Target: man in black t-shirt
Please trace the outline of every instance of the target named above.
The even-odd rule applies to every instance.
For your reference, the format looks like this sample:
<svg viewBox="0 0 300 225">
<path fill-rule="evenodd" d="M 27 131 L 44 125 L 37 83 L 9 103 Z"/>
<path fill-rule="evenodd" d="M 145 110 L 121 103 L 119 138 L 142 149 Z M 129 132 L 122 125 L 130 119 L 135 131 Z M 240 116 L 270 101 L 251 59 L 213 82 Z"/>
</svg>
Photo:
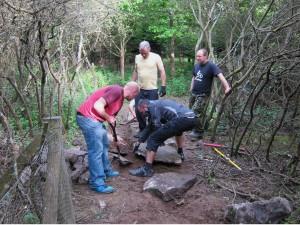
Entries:
<svg viewBox="0 0 300 225">
<path fill-rule="evenodd" d="M 195 113 L 199 121 L 198 126 L 196 126 L 191 134 L 191 137 L 199 139 L 202 139 L 204 128 L 205 116 L 206 108 L 208 104 L 208 100 L 211 92 L 211 89 L 214 77 L 218 77 L 220 80 L 225 90 L 225 94 L 229 93 L 231 89 L 228 83 L 219 67 L 213 63 L 208 60 L 208 53 L 206 49 L 199 49 L 196 55 L 196 59 L 199 63 L 194 66 L 193 72 L 193 76 L 190 89 L 191 93 L 189 102 L 189 106 Z"/>
</svg>

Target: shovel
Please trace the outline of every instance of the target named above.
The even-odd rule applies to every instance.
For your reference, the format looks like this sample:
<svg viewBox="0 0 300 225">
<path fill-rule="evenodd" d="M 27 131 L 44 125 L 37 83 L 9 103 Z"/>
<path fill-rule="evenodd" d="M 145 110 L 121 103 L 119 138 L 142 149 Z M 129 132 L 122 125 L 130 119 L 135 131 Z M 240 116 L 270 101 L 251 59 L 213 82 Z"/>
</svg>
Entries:
<svg viewBox="0 0 300 225">
<path fill-rule="evenodd" d="M 119 165 L 124 166 L 126 166 L 132 163 L 131 161 L 126 159 L 127 158 L 122 157 L 120 152 L 120 148 L 119 148 L 117 136 L 115 128 L 116 128 L 116 122 L 114 125 L 110 123 L 109 124 L 112 130 L 113 134 L 114 141 L 117 143 L 117 148 L 118 154 L 111 154 L 113 155 L 113 159 L 117 159 L 119 163 Z"/>
</svg>

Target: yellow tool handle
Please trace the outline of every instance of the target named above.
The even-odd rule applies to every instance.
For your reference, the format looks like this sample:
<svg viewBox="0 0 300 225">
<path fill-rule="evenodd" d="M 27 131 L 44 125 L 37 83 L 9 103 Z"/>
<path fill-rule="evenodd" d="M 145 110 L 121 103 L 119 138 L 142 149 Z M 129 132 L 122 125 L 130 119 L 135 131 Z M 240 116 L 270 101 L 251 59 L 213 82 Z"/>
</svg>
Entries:
<svg viewBox="0 0 300 225">
<path fill-rule="evenodd" d="M 231 164 L 235 167 L 240 170 L 242 170 L 238 165 L 223 153 L 219 150 L 217 148 L 213 147 L 213 150 L 216 152 L 224 158 L 230 162 L 230 164 Z"/>
</svg>

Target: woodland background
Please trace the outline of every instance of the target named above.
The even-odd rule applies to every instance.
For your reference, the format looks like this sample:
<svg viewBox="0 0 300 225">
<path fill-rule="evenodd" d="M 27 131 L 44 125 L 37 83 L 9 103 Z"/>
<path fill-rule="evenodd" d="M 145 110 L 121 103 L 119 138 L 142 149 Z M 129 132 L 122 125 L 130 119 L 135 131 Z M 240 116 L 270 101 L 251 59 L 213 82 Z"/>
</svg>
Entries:
<svg viewBox="0 0 300 225">
<path fill-rule="evenodd" d="M 139 41 L 147 40 L 151 43 L 152 51 L 158 53 L 162 56 L 167 72 L 167 96 L 187 96 L 189 88 L 195 53 L 201 47 L 209 48 L 210 59 L 221 67 L 233 90 L 230 95 L 224 96 L 220 82 L 215 82 L 208 112 L 207 127 L 212 141 L 221 132 L 226 131 L 228 136 L 231 156 L 236 156 L 241 145 L 251 149 L 253 156 L 259 155 L 260 160 L 272 161 L 276 154 L 285 154 L 290 158 L 289 163 L 283 166 L 288 176 L 295 176 L 300 155 L 299 121 L 300 105 L 300 75 L 299 71 L 300 55 L 300 2 L 295 0 L 152 0 L 0 0 L 0 150 L 0 177 L 8 167 L 13 166 L 25 147 L 42 128 L 42 118 L 51 115 L 62 115 L 67 144 L 78 130 L 75 120 L 75 111 L 79 104 L 94 90 L 105 85 L 117 83 L 123 84 L 130 80 L 134 62 L 134 57 L 138 52 Z"/>
</svg>

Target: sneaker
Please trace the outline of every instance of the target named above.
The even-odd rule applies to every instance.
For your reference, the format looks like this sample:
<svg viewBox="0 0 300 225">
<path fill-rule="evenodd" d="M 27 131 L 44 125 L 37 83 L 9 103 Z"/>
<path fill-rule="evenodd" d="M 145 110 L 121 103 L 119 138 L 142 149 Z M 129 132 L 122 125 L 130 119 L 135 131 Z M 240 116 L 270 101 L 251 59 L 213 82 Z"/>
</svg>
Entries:
<svg viewBox="0 0 300 225">
<path fill-rule="evenodd" d="M 188 135 L 192 138 L 201 139 L 203 138 L 203 133 L 199 132 L 200 131 L 195 131 L 194 130 Z"/>
<path fill-rule="evenodd" d="M 98 193 L 103 193 L 105 194 L 112 193 L 116 190 L 111 186 L 106 185 L 92 186 L 90 185 L 91 190 L 92 190 Z"/>
<path fill-rule="evenodd" d="M 107 171 L 106 176 L 107 178 L 114 177 L 116 177 L 120 175 L 118 171 L 112 170 L 108 172 Z"/>
<path fill-rule="evenodd" d="M 129 173 L 134 176 L 149 177 L 151 177 L 152 176 L 154 172 L 152 168 L 148 168 L 148 169 L 144 166 L 140 166 L 142 167 L 137 167 L 139 168 L 129 170 Z"/>
</svg>

